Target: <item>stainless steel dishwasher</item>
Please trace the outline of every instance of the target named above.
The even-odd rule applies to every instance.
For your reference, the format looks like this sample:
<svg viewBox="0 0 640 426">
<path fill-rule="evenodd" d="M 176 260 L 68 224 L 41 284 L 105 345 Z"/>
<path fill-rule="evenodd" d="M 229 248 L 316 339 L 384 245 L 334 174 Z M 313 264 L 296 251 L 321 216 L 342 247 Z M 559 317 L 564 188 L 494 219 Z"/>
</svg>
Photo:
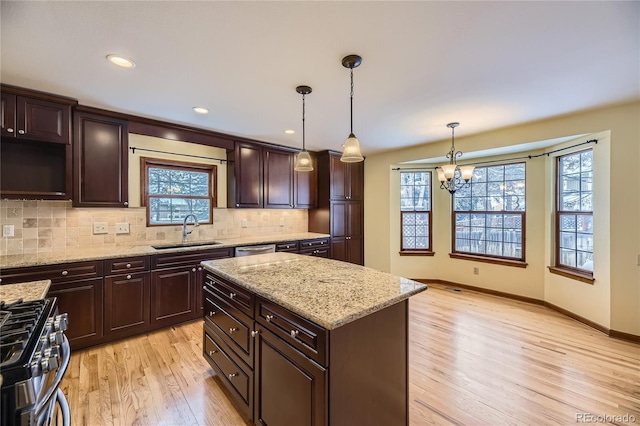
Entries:
<svg viewBox="0 0 640 426">
<path fill-rule="evenodd" d="M 269 244 L 267 245 L 260 245 L 237 247 L 235 249 L 235 257 L 238 257 L 254 255 L 269 253 L 275 253 L 275 244 Z"/>
</svg>

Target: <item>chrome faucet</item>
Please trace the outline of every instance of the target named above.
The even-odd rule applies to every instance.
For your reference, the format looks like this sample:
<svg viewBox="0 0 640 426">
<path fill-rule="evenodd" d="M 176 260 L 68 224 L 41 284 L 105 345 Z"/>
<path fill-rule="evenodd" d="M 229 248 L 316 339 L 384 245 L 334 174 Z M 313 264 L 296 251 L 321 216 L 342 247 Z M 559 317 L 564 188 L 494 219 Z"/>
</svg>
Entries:
<svg viewBox="0 0 640 426">
<path fill-rule="evenodd" d="M 185 216 L 183 223 L 182 237 L 182 242 L 185 243 L 187 242 L 188 235 L 192 233 L 194 229 L 188 230 L 187 229 L 187 222 L 190 217 L 193 217 L 194 227 L 198 227 L 199 223 L 197 217 L 193 214 L 189 214 Z"/>
</svg>

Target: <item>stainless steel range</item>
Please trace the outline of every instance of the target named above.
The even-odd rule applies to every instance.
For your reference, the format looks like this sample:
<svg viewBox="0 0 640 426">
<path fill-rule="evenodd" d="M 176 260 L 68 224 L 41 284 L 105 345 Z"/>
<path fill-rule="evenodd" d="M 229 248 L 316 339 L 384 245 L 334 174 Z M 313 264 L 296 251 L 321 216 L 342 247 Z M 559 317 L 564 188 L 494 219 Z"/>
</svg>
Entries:
<svg viewBox="0 0 640 426">
<path fill-rule="evenodd" d="M 63 392 L 59 387 L 69 362 L 70 356 L 69 342 L 63 332 L 67 327 L 67 314 L 57 315 L 56 298 L 33 301 L 19 301 L 9 304 L 0 303 L 0 373 L 2 382 L 1 391 L 1 424 L 6 426 L 15 425 L 51 425 L 57 405 L 63 425 L 70 425 L 69 408 Z"/>
</svg>

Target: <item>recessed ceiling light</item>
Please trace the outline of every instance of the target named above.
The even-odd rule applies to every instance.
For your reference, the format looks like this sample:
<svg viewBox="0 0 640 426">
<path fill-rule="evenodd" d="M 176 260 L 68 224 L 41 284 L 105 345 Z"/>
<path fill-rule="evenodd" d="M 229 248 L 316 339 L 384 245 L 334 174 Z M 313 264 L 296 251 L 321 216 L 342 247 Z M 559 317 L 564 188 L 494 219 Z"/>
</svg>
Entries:
<svg viewBox="0 0 640 426">
<path fill-rule="evenodd" d="M 203 107 L 193 107 L 193 110 L 197 113 L 202 114 L 206 114 L 210 111 L 207 108 Z"/>
<path fill-rule="evenodd" d="M 133 68 L 136 66 L 134 62 L 130 60 L 120 56 L 113 54 L 109 54 L 106 58 L 112 63 L 121 67 L 128 68 Z"/>
<path fill-rule="evenodd" d="M 295 130 L 287 129 L 289 130 L 285 130 L 284 133 L 287 134 L 294 134 L 295 132 Z"/>
</svg>

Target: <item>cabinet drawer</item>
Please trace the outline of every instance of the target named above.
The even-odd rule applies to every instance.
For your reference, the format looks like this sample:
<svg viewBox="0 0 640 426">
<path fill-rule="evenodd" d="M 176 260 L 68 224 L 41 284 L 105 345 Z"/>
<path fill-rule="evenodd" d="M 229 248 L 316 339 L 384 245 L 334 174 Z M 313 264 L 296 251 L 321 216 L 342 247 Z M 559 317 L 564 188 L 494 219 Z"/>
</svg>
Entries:
<svg viewBox="0 0 640 426">
<path fill-rule="evenodd" d="M 249 418 L 251 418 L 253 406 L 253 371 L 240 361 L 234 360 L 230 350 L 214 331 L 205 326 L 204 341 L 203 345 L 205 358 L 216 372 L 223 384 L 225 384 L 232 395 Z"/>
<path fill-rule="evenodd" d="M 210 273 L 206 273 L 205 284 L 211 292 L 230 305 L 239 310 L 247 316 L 252 316 L 254 307 L 254 296 L 251 292 Z"/>
<path fill-rule="evenodd" d="M 152 269 L 158 269 L 188 265 L 198 265 L 203 261 L 231 257 L 233 257 L 233 248 L 222 248 L 217 249 L 198 251 L 193 251 L 152 255 Z"/>
<path fill-rule="evenodd" d="M 329 238 L 319 238 L 321 239 L 307 240 L 300 241 L 300 249 L 301 251 L 307 249 L 314 248 L 329 247 Z"/>
<path fill-rule="evenodd" d="M 86 262 L 68 263 L 63 264 L 7 269 L 0 271 L 0 283 L 4 284 L 51 279 L 52 283 L 59 283 L 83 279 L 96 278 L 101 278 L 103 269 L 102 261 L 90 261 Z"/>
<path fill-rule="evenodd" d="M 279 252 L 294 252 L 294 253 L 298 252 L 298 241 L 287 241 L 285 242 L 281 242 L 276 244 L 276 251 Z"/>
<path fill-rule="evenodd" d="M 301 250 L 299 254 L 320 257 L 329 258 L 329 248 L 313 248 L 315 249 Z"/>
<path fill-rule="evenodd" d="M 208 290 L 204 289 L 205 304 L 205 322 L 212 328 L 216 330 L 218 334 L 238 355 L 248 365 L 253 366 L 253 340 L 251 333 L 253 326 L 253 320 L 250 318 L 236 311 L 235 316 L 223 308 L 224 303 L 219 303 L 219 298 L 214 295 Z"/>
<path fill-rule="evenodd" d="M 256 304 L 256 320 L 272 332 L 314 360 L 324 366 L 328 364 L 326 347 L 327 343 L 328 331 L 314 323 L 309 321 L 290 311 L 273 303 L 258 297 Z"/>
<path fill-rule="evenodd" d="M 131 258 L 113 259 L 105 260 L 105 266 L 104 270 L 106 275 L 119 274 L 124 273 L 144 271 L 149 271 L 150 261 L 149 255 Z"/>
</svg>

